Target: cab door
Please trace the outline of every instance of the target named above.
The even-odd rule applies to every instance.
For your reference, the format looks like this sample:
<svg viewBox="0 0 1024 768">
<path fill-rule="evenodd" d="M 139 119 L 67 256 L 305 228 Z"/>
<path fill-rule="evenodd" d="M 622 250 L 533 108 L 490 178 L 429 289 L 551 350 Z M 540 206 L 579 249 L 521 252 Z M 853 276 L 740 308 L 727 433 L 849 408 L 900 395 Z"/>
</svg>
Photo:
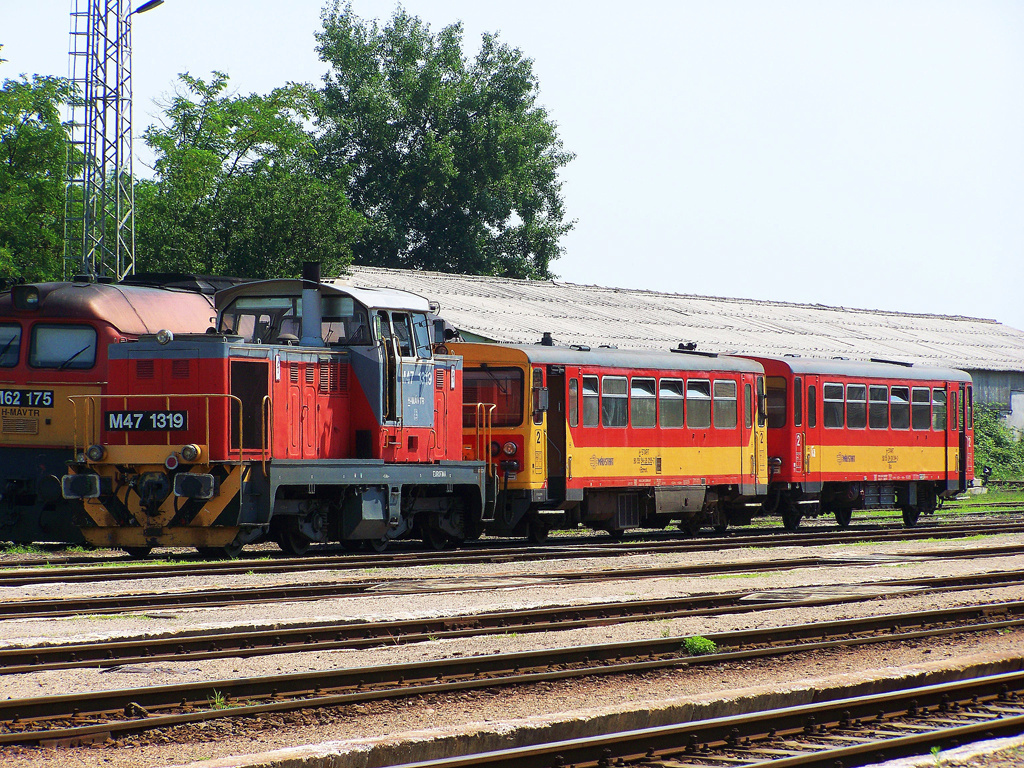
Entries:
<svg viewBox="0 0 1024 768">
<path fill-rule="evenodd" d="M 550 498 L 564 501 L 566 484 L 566 443 L 568 387 L 565 369 L 563 365 L 549 365 L 547 369 L 547 388 L 549 395 L 545 434 L 547 478 Z"/>
</svg>

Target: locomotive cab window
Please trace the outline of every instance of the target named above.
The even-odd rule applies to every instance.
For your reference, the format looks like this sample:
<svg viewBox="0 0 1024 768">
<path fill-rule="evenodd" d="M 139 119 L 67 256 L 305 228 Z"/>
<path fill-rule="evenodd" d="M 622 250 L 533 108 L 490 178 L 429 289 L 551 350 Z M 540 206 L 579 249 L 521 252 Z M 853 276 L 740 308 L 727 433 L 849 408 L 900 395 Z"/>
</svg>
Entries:
<svg viewBox="0 0 1024 768">
<path fill-rule="evenodd" d="M 889 396 L 887 386 L 873 385 L 869 387 L 869 409 L 868 426 L 872 429 L 887 429 L 889 425 Z"/>
<path fill-rule="evenodd" d="M 524 374 L 520 368 L 495 368 L 489 367 L 466 368 L 463 374 L 464 402 L 469 405 L 480 403 L 497 405 L 492 414 L 492 427 L 515 427 L 522 424 L 523 414 Z M 476 426 L 476 409 L 472 407 L 464 408 L 464 427 L 471 428 Z"/>
<path fill-rule="evenodd" d="M 858 384 L 848 384 L 846 390 L 846 413 L 847 427 L 851 429 L 864 429 L 867 421 L 867 390 L 866 385 Z"/>
<path fill-rule="evenodd" d="M 766 381 L 767 391 L 767 426 L 774 429 L 785 427 L 787 420 L 787 382 L 785 378 L 778 376 L 769 376 Z"/>
<path fill-rule="evenodd" d="M 77 325 L 51 325 L 37 324 L 32 328 L 29 352 L 29 365 L 35 368 L 48 368 L 60 370 L 71 369 L 90 369 L 95 364 L 97 349 L 97 333 L 91 326 Z"/>
<path fill-rule="evenodd" d="M 655 382 L 654 378 L 632 378 L 630 388 L 632 423 L 632 427 L 654 427 L 656 423 L 656 405 Z"/>
<path fill-rule="evenodd" d="M 659 385 L 659 418 L 660 427 L 665 428 L 679 428 L 684 426 L 685 407 L 683 379 L 661 379 Z"/>
<path fill-rule="evenodd" d="M 627 427 L 629 418 L 628 407 L 627 383 L 625 377 L 604 376 L 602 381 L 601 418 L 603 427 Z"/>
<path fill-rule="evenodd" d="M 911 407 L 912 427 L 915 430 L 927 430 L 930 428 L 931 416 L 931 400 L 929 388 L 921 388 L 915 387 L 912 391 L 912 403 Z"/>
<path fill-rule="evenodd" d="M 910 391 L 908 387 L 897 387 L 895 386 L 890 388 L 890 423 L 892 429 L 906 430 L 910 428 Z"/>
<path fill-rule="evenodd" d="M 241 297 L 232 302 L 221 314 L 219 328 L 222 333 L 242 336 L 244 342 L 261 344 L 272 343 L 291 338 L 297 340 L 301 333 L 301 297 L 273 296 L 254 296 L 252 297 Z"/>
<path fill-rule="evenodd" d="M 322 325 L 321 324 L 322 338 L 325 344 L 335 346 L 363 346 L 372 344 L 372 338 L 366 309 L 350 297 L 336 296 L 325 296 L 321 302 Z"/>
<path fill-rule="evenodd" d="M 843 385 L 836 383 L 824 383 L 823 388 L 823 419 L 825 428 L 842 428 L 845 422 L 844 411 L 845 402 Z"/>
<path fill-rule="evenodd" d="M 725 380 L 715 380 L 713 389 L 714 401 L 714 427 L 725 429 L 732 429 L 736 427 L 738 422 L 737 409 L 737 382 Z"/>
<path fill-rule="evenodd" d="M 21 327 L 17 324 L 0 324 L 0 367 L 9 368 L 17 365 L 20 359 L 21 339 Z"/>
<path fill-rule="evenodd" d="M 599 389 L 599 381 L 597 376 L 583 376 L 582 382 L 583 394 L 583 425 L 586 427 L 593 427 L 598 426 L 600 422 Z"/>
<path fill-rule="evenodd" d="M 707 380 L 689 379 L 687 383 L 687 391 L 686 396 L 687 426 L 692 429 L 705 429 L 711 427 L 711 412 L 712 408 L 711 389 L 711 382 Z"/>
<path fill-rule="evenodd" d="M 413 334 L 411 326 L 411 319 L 408 313 L 400 312 L 391 313 L 391 321 L 394 337 L 398 344 L 399 353 L 403 358 L 414 357 Z"/>
</svg>

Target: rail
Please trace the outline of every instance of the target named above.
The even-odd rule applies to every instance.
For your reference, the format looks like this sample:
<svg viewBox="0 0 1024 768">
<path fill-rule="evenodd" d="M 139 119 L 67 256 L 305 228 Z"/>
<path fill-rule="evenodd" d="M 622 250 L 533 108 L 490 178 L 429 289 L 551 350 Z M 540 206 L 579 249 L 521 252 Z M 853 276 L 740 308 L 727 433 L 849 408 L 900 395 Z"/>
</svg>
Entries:
<svg viewBox="0 0 1024 768">
<path fill-rule="evenodd" d="M 70 395 L 74 413 L 73 446 L 75 453 L 84 452 L 89 446 L 100 442 L 97 432 L 102 431 L 101 420 L 97 418 L 97 401 L 120 400 L 123 404 L 124 410 L 128 410 L 128 400 L 163 400 L 165 409 L 171 411 L 171 400 L 202 399 L 204 406 L 204 444 L 209 451 L 211 428 L 211 400 L 222 399 L 238 405 L 237 433 L 238 437 L 237 462 L 241 466 L 246 451 L 243 424 L 243 404 L 239 397 L 226 393 L 190 394 Z M 267 436 L 270 432 L 267 418 L 272 409 L 265 408 L 270 398 L 264 398 L 261 408 L 261 415 L 263 437 L 262 446 L 256 449 L 260 454 L 259 459 L 264 465 L 271 456 Z M 78 440 L 78 401 L 82 401 L 85 427 L 82 444 Z M 174 445 L 179 442 L 172 440 L 171 429 L 155 431 L 166 431 L 166 446 Z M 236 450 L 229 439 L 227 446 L 228 461 Z M 128 446 L 131 432 L 127 429 L 124 433 L 124 442 L 116 444 Z M 109 445 L 115 445 L 108 440 Z"/>
</svg>

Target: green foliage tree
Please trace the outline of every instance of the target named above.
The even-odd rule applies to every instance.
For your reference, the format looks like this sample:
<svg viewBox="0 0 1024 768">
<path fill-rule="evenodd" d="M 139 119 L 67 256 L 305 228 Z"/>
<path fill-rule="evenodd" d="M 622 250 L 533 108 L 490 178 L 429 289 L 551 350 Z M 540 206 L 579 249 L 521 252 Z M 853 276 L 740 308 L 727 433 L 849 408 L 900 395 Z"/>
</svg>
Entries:
<svg viewBox="0 0 1024 768">
<path fill-rule="evenodd" d="M 28 281 L 59 279 L 62 272 L 64 203 L 68 139 L 60 117 L 60 106 L 68 102 L 72 92 L 69 83 L 63 78 L 34 75 L 30 79 L 23 75 L 16 79 L 5 79 L 0 90 L 0 277 L 23 278 Z"/>
<path fill-rule="evenodd" d="M 1024 441 L 1018 439 L 1012 430 L 1001 418 L 998 406 L 976 403 L 974 411 L 974 440 L 975 477 L 981 479 L 983 467 L 988 466 L 993 470 L 991 478 L 998 480 L 1017 480 L 1024 479 Z"/>
<path fill-rule="evenodd" d="M 265 95 L 227 95 L 228 76 L 216 71 L 209 82 L 185 73 L 180 76 L 184 89 L 167 104 L 165 125 L 149 127 L 143 137 L 155 153 L 155 178 L 136 184 L 136 264 L 139 271 L 176 271 L 234 275 L 261 278 L 299 275 L 303 260 L 320 260 L 325 274 L 338 274 L 351 260 L 351 245 L 362 225 L 362 218 L 350 208 L 342 183 L 314 175 L 311 165 L 313 146 L 304 122 L 311 117 L 317 92 L 307 86 L 291 84 Z"/>
<path fill-rule="evenodd" d="M 347 177 L 347 191 L 354 207 L 366 216 L 370 224 L 354 247 L 357 264 L 533 278 L 550 277 L 549 264 L 561 254 L 560 237 L 573 227 L 565 219 L 558 171 L 574 157 L 563 149 L 554 124 L 537 101 L 539 88 L 531 60 L 490 33 L 483 36 L 480 51 L 470 62 L 462 51 L 462 24 L 452 24 L 434 35 L 427 24 L 399 8 L 384 28 L 355 17 L 350 6 L 337 1 L 323 14 L 324 30 L 317 35 L 319 56 L 333 68 L 326 78 L 319 118 L 322 175 Z"/>
</svg>

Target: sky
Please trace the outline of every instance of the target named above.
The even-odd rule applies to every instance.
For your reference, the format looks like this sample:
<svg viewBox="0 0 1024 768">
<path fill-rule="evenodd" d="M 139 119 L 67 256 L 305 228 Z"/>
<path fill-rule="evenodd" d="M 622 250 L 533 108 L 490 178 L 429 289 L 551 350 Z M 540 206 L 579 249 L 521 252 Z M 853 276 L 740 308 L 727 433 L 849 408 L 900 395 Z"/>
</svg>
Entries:
<svg viewBox="0 0 1024 768">
<path fill-rule="evenodd" d="M 436 30 L 459 20 L 464 24 L 466 52 L 475 53 L 483 32 L 492 32 L 533 60 L 542 104 L 556 123 L 565 148 L 577 156 L 561 173 L 567 216 L 576 222 L 551 270 L 563 281 L 679 293 L 989 318 L 1024 330 L 1024 4 L 1013 0 L 635 0 L 627 4 L 593 0 L 405 0 L 404 7 Z M 289 81 L 320 83 L 326 69 L 314 50 L 324 0 L 168 0 L 133 21 L 134 134 L 138 135 L 161 114 L 156 102 L 174 92 L 177 73 L 227 72 L 236 93 L 265 93 Z M 67 75 L 71 0 L 0 0 L 0 79 L 26 73 Z M 356 15 L 386 22 L 397 6 L 390 0 L 351 0 Z"/>
</svg>

